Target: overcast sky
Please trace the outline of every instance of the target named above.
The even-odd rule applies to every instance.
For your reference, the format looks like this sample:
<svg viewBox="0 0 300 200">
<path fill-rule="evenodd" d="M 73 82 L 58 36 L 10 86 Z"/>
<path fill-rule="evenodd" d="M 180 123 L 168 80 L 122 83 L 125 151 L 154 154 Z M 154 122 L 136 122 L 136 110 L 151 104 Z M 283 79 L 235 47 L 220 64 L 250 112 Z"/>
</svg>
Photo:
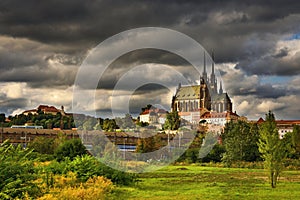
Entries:
<svg viewBox="0 0 300 200">
<path fill-rule="evenodd" d="M 92 49 L 109 37 L 132 28 L 147 27 L 160 27 L 172 29 L 184 33 L 198 42 L 209 52 L 214 51 L 216 67 L 220 70 L 223 85 L 234 103 L 234 109 L 238 114 L 246 116 L 250 119 L 257 119 L 270 110 L 274 111 L 278 119 L 300 119 L 300 2 L 295 0 L 283 0 L 209 1 L 175 1 L 161 0 L 141 1 L 121 0 L 117 1 L 77 0 L 53 0 L 41 1 L 1 0 L 0 5 L 0 111 L 8 115 L 20 113 L 26 109 L 36 108 L 40 103 L 58 106 L 64 105 L 67 111 L 72 112 L 73 87 L 77 72 L 83 61 Z M 109 100 L 114 88 L 123 75 L 130 77 L 129 69 L 134 69 L 134 76 L 157 83 L 162 79 L 175 87 L 178 79 L 170 78 L 167 68 L 175 69 L 186 76 L 198 81 L 188 62 L 176 55 L 163 51 L 146 49 L 131 52 L 122 56 L 111 64 L 99 81 L 96 110 L 102 112 L 108 111 L 111 104 Z M 134 113 L 139 112 L 140 107 L 148 103 L 157 104 L 167 108 L 171 102 L 171 96 L 176 92 L 158 84 L 139 86 L 135 92 L 131 94 L 129 111 Z M 121 84 L 117 91 L 120 98 L 127 95 L 128 86 Z M 85 109 L 89 111 L 94 109 L 91 105 L 86 105 Z M 157 67 L 162 67 L 160 73 Z M 123 112 L 122 108 L 116 108 Z"/>
</svg>

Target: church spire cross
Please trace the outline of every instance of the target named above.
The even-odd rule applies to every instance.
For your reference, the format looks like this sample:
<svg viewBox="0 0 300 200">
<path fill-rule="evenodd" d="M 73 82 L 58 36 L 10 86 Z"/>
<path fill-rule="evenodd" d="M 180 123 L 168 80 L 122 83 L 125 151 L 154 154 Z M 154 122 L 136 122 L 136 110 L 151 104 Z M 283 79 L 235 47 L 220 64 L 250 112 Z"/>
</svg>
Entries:
<svg viewBox="0 0 300 200">
<path fill-rule="evenodd" d="M 211 83 L 210 83 L 211 85 L 214 89 L 215 93 L 217 93 L 217 81 L 215 76 L 214 61 L 214 51 L 212 51 L 212 70 L 210 78 Z"/>
<path fill-rule="evenodd" d="M 223 94 L 222 83 L 222 81 L 220 81 L 220 85 L 219 94 Z"/>
</svg>

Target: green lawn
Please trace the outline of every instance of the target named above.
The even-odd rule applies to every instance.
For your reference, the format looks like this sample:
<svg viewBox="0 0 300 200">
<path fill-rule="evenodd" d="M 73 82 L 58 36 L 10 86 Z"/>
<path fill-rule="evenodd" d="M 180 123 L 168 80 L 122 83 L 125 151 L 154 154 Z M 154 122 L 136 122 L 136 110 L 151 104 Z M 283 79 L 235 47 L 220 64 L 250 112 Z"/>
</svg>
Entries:
<svg viewBox="0 0 300 200">
<path fill-rule="evenodd" d="M 259 169 L 223 168 L 195 166 L 169 166 L 155 172 L 140 174 L 139 182 L 135 186 L 129 187 L 118 187 L 112 195 L 110 199 L 149 199 L 153 200 L 172 199 L 186 200 L 201 199 L 211 199 L 215 200 L 220 199 L 269 199 L 281 199 L 291 199 L 293 200 L 300 199 L 300 171 L 285 171 L 279 181 L 277 188 L 272 189 L 267 182 L 266 171 Z"/>
</svg>

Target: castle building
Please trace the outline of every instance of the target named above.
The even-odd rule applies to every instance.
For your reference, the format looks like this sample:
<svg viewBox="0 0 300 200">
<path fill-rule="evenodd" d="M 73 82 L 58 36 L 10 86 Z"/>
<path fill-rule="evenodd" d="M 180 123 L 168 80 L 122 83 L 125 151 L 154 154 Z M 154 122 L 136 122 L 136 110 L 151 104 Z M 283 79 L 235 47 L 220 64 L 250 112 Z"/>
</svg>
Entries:
<svg viewBox="0 0 300 200">
<path fill-rule="evenodd" d="M 57 113 L 61 113 L 62 115 L 66 115 L 65 111 L 64 113 L 64 108 L 65 107 L 61 106 L 61 109 L 57 109 L 57 108 L 53 106 L 44 105 L 40 105 L 35 109 L 27 110 L 22 113 L 23 115 L 27 115 L 31 114 L 34 115 L 38 115 L 38 112 L 41 111 L 45 114 L 49 114 L 56 115 Z"/>
<path fill-rule="evenodd" d="M 200 81 L 199 85 L 186 86 L 182 86 L 179 84 L 175 94 L 172 99 L 172 103 L 171 107 L 173 111 L 176 110 L 182 118 L 194 124 L 198 124 L 202 115 L 208 112 L 223 113 L 232 113 L 232 102 L 228 94 L 223 91 L 222 84 L 220 81 L 218 91 L 218 82 L 215 73 L 214 59 L 214 55 L 212 53 L 212 70 L 209 78 L 207 74 L 206 65 L 206 56 L 204 51 L 204 69 L 202 74 L 200 77 Z"/>
</svg>

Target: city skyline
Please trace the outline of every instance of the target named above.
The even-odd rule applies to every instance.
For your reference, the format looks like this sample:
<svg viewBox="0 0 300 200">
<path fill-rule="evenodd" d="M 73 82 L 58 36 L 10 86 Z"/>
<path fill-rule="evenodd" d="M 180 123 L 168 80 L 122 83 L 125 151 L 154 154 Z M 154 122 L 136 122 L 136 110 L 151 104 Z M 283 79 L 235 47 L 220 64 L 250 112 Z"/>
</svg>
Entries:
<svg viewBox="0 0 300 200">
<path fill-rule="evenodd" d="M 143 1 L 65 1 L 61 2 L 51 1 L 37 3 L 33 1 L 20 1 L 15 0 L 1 2 L 0 8 L 0 113 L 4 112 L 8 115 L 14 115 L 42 104 L 53 105 L 57 107 L 64 105 L 66 110 L 71 111 L 73 86 L 79 66 L 92 49 L 107 38 L 126 30 L 141 27 L 162 27 L 175 30 L 183 33 L 194 39 L 206 49 L 208 53 L 215 52 L 215 67 L 219 70 L 223 87 L 232 99 L 234 111 L 251 119 L 257 119 L 264 116 L 269 110 L 273 111 L 278 119 L 300 119 L 300 109 L 297 105 L 300 98 L 300 25 L 300 3 L 296 1 L 283 2 L 279 1 L 232 1 L 213 3 L 209 1 Z M 110 95 L 119 78 L 129 69 L 135 66 L 145 65 L 144 70 L 139 69 L 135 72 L 134 77 L 149 78 L 149 82 L 158 79 L 162 79 L 174 84 L 174 90 L 170 91 L 156 84 L 150 84 L 142 86 L 134 93 L 129 111 L 136 112 L 149 103 L 170 107 L 172 96 L 178 83 L 176 79 L 168 80 L 170 74 L 166 69 L 160 74 L 153 73 L 151 69 L 162 66 L 175 68 L 198 81 L 198 75 L 194 77 L 189 64 L 183 59 L 169 52 L 147 49 L 149 50 L 134 51 L 122 56 L 112 64 L 100 81 L 99 96 L 99 101 L 107 101 L 104 97 Z M 102 105 L 96 108 L 101 112 L 109 111 L 108 107 Z M 125 94 L 128 88 L 124 87 L 120 88 L 120 93 Z M 92 110 L 91 105 L 87 105 L 86 110 Z"/>
</svg>

